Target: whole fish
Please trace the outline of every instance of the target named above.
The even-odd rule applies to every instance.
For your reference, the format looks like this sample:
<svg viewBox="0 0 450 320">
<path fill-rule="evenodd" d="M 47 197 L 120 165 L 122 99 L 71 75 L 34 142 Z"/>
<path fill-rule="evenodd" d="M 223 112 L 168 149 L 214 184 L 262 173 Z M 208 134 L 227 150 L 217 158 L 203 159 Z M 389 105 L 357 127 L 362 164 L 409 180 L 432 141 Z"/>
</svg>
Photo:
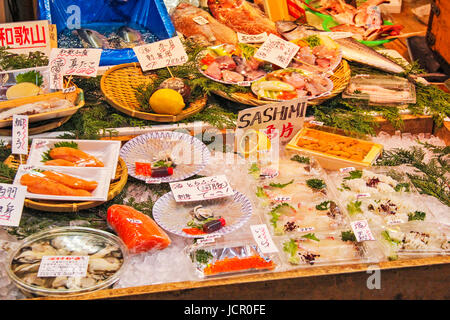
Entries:
<svg viewBox="0 0 450 320">
<path fill-rule="evenodd" d="M 385 71 L 393 73 L 400 73 L 405 71 L 403 67 L 382 55 L 373 49 L 361 43 L 350 37 L 337 39 L 333 40 L 339 44 L 344 59 L 357 62 L 363 64 Z M 326 33 L 311 26 L 299 25 L 290 21 L 278 21 L 276 24 L 278 30 L 283 37 L 289 41 L 306 37 L 320 33 Z"/>
<path fill-rule="evenodd" d="M 140 45 L 145 44 L 141 33 L 138 31 L 127 26 L 123 26 L 118 29 L 117 33 L 121 39 L 130 44 Z"/>
<path fill-rule="evenodd" d="M 92 48 L 109 49 L 111 48 L 106 37 L 102 35 L 96 31 L 91 29 L 87 29 L 81 28 L 82 29 L 77 29 L 72 32 L 79 37 L 81 39 L 85 46 Z"/>
</svg>

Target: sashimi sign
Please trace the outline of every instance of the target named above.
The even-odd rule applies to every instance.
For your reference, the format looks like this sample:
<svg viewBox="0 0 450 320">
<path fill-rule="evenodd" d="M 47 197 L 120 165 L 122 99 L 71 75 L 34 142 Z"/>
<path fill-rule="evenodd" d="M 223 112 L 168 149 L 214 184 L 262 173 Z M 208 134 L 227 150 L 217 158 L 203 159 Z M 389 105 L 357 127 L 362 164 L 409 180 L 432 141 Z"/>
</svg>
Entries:
<svg viewBox="0 0 450 320">
<path fill-rule="evenodd" d="M 237 125 L 237 129 L 241 131 L 245 131 L 249 129 L 261 130 L 268 136 L 271 141 L 278 138 L 281 143 L 286 142 L 291 140 L 295 133 L 299 131 L 303 126 L 307 108 L 307 101 L 303 98 L 299 98 L 292 100 L 264 105 L 259 107 L 244 109 L 238 113 Z"/>
</svg>

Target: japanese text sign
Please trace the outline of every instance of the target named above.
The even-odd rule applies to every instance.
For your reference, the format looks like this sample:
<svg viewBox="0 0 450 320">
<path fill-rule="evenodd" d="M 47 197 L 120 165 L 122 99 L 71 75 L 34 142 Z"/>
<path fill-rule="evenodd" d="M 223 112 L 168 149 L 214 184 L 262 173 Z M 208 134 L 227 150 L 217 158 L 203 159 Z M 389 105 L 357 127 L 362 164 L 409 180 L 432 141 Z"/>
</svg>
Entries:
<svg viewBox="0 0 450 320">
<path fill-rule="evenodd" d="M 271 237 L 268 229 L 266 224 L 263 224 L 259 225 L 252 225 L 250 226 L 253 237 L 261 251 L 263 254 L 278 252 L 278 250 L 273 241 Z"/>
<path fill-rule="evenodd" d="M 259 34 L 253 35 L 243 34 L 238 32 L 237 34 L 238 40 L 241 43 L 262 43 L 266 41 L 268 37 L 267 33 L 266 32 Z"/>
<path fill-rule="evenodd" d="M 28 116 L 24 115 L 13 115 L 12 136 L 12 154 L 28 154 L 28 125 L 29 123 Z"/>
<path fill-rule="evenodd" d="M 243 131 L 250 129 L 261 130 L 268 136 L 271 141 L 278 138 L 281 143 L 291 140 L 295 134 L 297 132 L 303 127 L 307 106 L 307 102 L 302 98 L 277 103 L 269 104 L 257 107 L 244 109 L 238 113 L 237 126 L 238 131 Z"/>
<path fill-rule="evenodd" d="M 56 277 L 60 276 L 75 277 L 86 277 L 89 260 L 89 256 L 43 256 L 40 265 L 37 276 L 40 277 Z"/>
<path fill-rule="evenodd" d="M 300 48 L 295 44 L 291 42 L 282 39 L 272 34 L 270 34 L 268 38 L 255 53 L 254 57 L 258 59 L 264 60 L 279 66 L 282 68 L 286 68 L 289 64 Z"/>
<path fill-rule="evenodd" d="M 63 89 L 63 79 L 64 75 L 84 76 L 91 77 L 96 77 L 98 71 L 100 59 L 102 51 L 101 49 L 74 49 L 56 48 L 51 50 L 50 59 L 50 89 Z"/>
<path fill-rule="evenodd" d="M 49 24 L 47 20 L 42 20 L 40 21 L 31 21 L 0 24 L 0 46 L 4 47 L 8 47 L 8 51 L 20 54 L 27 54 L 34 51 L 40 51 L 49 56 L 51 48 L 51 40 L 49 28 Z"/>
<path fill-rule="evenodd" d="M 0 184 L 0 225 L 7 226 L 13 226 L 15 227 L 19 225 L 22 213 L 26 191 L 26 187 L 22 186 L 6 184 Z"/>
<path fill-rule="evenodd" d="M 234 190 L 229 184 L 225 175 L 220 175 L 218 176 L 214 176 L 185 181 L 182 181 L 170 183 L 170 186 L 176 201 L 180 202 L 199 201 L 226 197 L 234 194 Z"/>
<path fill-rule="evenodd" d="M 143 71 L 153 70 L 170 66 L 181 65 L 188 61 L 188 57 L 179 37 L 174 37 L 172 38 L 144 45 L 134 47 L 133 49 L 138 59 Z"/>
<path fill-rule="evenodd" d="M 375 240 L 369 227 L 367 220 L 359 220 L 351 222 L 351 226 L 356 238 L 358 242 Z"/>
</svg>

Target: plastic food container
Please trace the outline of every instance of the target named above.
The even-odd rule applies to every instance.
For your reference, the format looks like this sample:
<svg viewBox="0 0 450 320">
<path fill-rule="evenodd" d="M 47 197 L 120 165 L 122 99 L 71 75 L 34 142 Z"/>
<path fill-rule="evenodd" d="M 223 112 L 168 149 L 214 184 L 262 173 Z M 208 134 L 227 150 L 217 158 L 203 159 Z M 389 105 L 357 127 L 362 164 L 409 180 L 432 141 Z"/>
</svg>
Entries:
<svg viewBox="0 0 450 320">
<path fill-rule="evenodd" d="M 263 254 L 254 241 L 250 240 L 248 241 L 232 242 L 224 244 L 219 244 L 215 243 L 200 245 L 193 245 L 186 248 L 186 252 L 191 260 L 196 274 L 202 278 L 207 278 L 223 276 L 227 276 L 245 273 L 264 272 L 276 270 L 281 264 L 277 253 Z"/>
<path fill-rule="evenodd" d="M 352 230 L 349 228 L 327 232 L 313 232 L 287 237 L 280 237 L 278 240 L 278 246 L 282 252 L 283 259 L 286 264 L 296 267 L 305 267 L 334 265 L 358 263 L 366 263 L 375 261 L 373 250 L 369 250 L 370 243 L 375 241 L 356 242 L 356 238 L 352 238 Z"/>
<path fill-rule="evenodd" d="M 341 168 L 349 167 L 362 168 L 371 166 L 381 154 L 383 149 L 382 145 L 375 143 L 342 135 L 306 127 L 303 127 L 286 146 L 286 149 L 305 153 L 315 157 L 315 158 L 324 169 L 333 170 L 337 170 Z M 325 150 L 323 145 L 331 141 L 341 142 L 347 149 L 333 150 Z M 360 152 L 354 158 L 351 152 Z M 337 143 L 332 143 L 331 147 L 337 147 Z"/>
<path fill-rule="evenodd" d="M 108 232 L 84 227 L 62 227 L 43 231 L 24 239 L 15 250 L 11 251 L 8 258 L 7 273 L 14 284 L 28 297 L 51 296 L 62 296 L 77 295 L 110 287 L 119 279 L 127 259 L 127 250 L 120 238 Z M 76 257 L 89 256 L 87 270 L 84 277 L 76 276 L 64 276 L 69 273 L 59 273 L 59 276 L 38 277 L 42 259 L 54 259 L 54 257 Z"/>
<path fill-rule="evenodd" d="M 412 221 L 407 223 L 399 225 L 386 227 L 375 227 L 371 228 L 374 236 L 377 240 L 381 249 L 389 260 L 395 260 L 403 258 L 415 258 L 440 255 L 450 255 L 450 246 L 448 241 L 449 229 L 442 224 L 418 221 Z"/>
<path fill-rule="evenodd" d="M 416 103 L 416 97 L 415 86 L 406 79 L 395 76 L 375 75 L 363 75 L 357 75 L 351 78 L 349 84 L 341 96 L 344 98 L 367 100 L 369 104 L 378 105 L 399 105 Z"/>
</svg>

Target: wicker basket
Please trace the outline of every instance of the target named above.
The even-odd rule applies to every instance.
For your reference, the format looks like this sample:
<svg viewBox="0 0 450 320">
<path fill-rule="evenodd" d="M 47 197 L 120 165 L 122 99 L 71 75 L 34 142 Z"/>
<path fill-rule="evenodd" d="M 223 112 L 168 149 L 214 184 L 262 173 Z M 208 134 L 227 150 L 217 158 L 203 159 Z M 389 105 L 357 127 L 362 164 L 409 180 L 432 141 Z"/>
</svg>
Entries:
<svg viewBox="0 0 450 320">
<path fill-rule="evenodd" d="M 60 201 L 25 199 L 24 205 L 29 208 L 30 208 L 42 211 L 53 212 L 75 212 L 96 207 L 104 203 L 103 201 L 68 202 Z M 124 161 L 119 157 L 115 178 L 111 182 L 109 189 L 107 201 L 111 200 L 121 192 L 127 183 L 128 175 L 128 170 Z M 11 168 L 17 169 L 20 164 L 25 164 L 28 156 L 22 156 L 21 161 L 18 155 L 11 155 L 3 162 Z"/>
<path fill-rule="evenodd" d="M 138 86 L 152 81 L 152 73 L 144 75 L 140 67 L 140 63 L 128 63 L 115 66 L 107 70 L 101 78 L 101 90 L 108 103 L 116 109 L 128 115 L 141 119 L 159 122 L 177 122 L 201 111 L 206 106 L 207 100 L 207 95 L 193 102 L 178 115 L 158 114 L 138 111 L 140 105 L 135 95 L 135 91 Z"/>
<path fill-rule="evenodd" d="M 69 120 L 85 103 L 83 89 L 77 88 L 74 92 L 64 93 L 62 91 L 30 97 L 17 99 L 6 101 L 0 103 L 0 110 L 14 108 L 25 104 L 48 100 L 52 98 L 58 98 L 67 100 L 73 103 L 74 107 L 37 114 L 29 116 L 29 135 L 45 132 L 57 128 Z M 10 136 L 12 132 L 11 126 L 12 120 L 0 120 L 0 122 L 4 122 L 8 121 L 8 125 L 0 128 L 0 135 Z"/>
<path fill-rule="evenodd" d="M 348 64 L 345 60 L 342 60 L 330 78 L 333 83 L 333 89 L 330 95 L 315 99 L 309 100 L 308 103 L 310 105 L 317 105 L 336 96 L 342 92 L 347 86 L 350 80 L 351 76 L 351 70 Z M 214 91 L 214 93 L 222 97 L 235 102 L 248 105 L 255 106 L 266 105 L 272 101 L 257 99 L 253 93 L 234 93 L 228 94 L 222 91 Z"/>
</svg>

